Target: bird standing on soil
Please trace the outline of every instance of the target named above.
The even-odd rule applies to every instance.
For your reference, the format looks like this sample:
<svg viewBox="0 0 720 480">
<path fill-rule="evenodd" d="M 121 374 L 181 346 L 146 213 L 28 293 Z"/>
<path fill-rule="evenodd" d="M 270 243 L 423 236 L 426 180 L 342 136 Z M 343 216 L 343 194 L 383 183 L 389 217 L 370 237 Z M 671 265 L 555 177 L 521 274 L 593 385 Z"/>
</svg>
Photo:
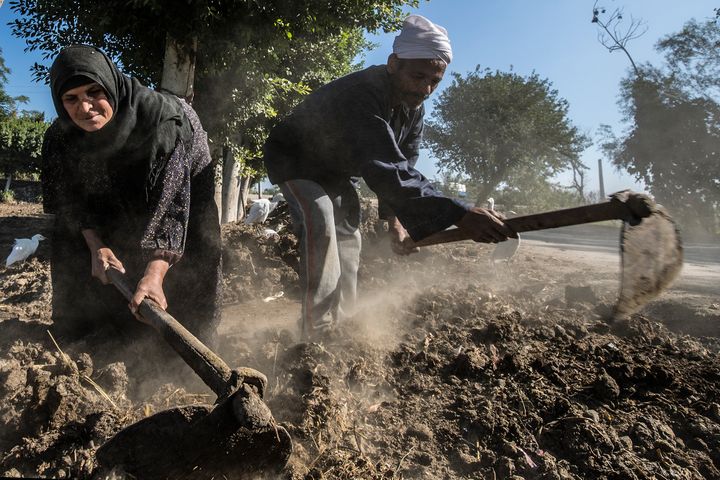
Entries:
<svg viewBox="0 0 720 480">
<path fill-rule="evenodd" d="M 267 199 L 259 199 L 254 201 L 251 205 L 247 215 L 243 221 L 246 224 L 262 223 L 266 220 L 268 215 L 270 212 L 270 201 Z"/>
<path fill-rule="evenodd" d="M 45 240 L 45 237 L 39 234 L 37 234 L 28 239 L 26 238 L 22 239 L 16 239 L 12 250 L 6 260 L 6 268 L 14 263 L 23 261 L 33 254 L 34 254 L 38 247 L 41 240 Z"/>
<path fill-rule="evenodd" d="M 491 262 L 494 270 L 495 270 L 497 261 L 504 261 L 509 270 L 509 262 L 518 250 L 520 243 L 520 237 L 518 233 L 517 238 L 510 237 L 505 241 L 498 243 L 491 256 Z M 488 198 L 487 202 L 489 210 L 494 211 L 495 203 L 493 198 Z M 511 214 L 515 212 L 507 212 Z"/>
<path fill-rule="evenodd" d="M 246 224 L 260 223 L 264 223 L 270 213 L 280 202 L 284 201 L 284 196 L 280 193 L 278 193 L 269 200 L 267 199 L 260 199 L 253 201 L 249 211 L 243 222 Z"/>
<path fill-rule="evenodd" d="M 271 201 L 271 205 L 270 212 L 272 212 L 279 204 L 280 203 L 285 201 L 284 195 L 281 193 L 277 193 L 272 197 Z"/>
</svg>

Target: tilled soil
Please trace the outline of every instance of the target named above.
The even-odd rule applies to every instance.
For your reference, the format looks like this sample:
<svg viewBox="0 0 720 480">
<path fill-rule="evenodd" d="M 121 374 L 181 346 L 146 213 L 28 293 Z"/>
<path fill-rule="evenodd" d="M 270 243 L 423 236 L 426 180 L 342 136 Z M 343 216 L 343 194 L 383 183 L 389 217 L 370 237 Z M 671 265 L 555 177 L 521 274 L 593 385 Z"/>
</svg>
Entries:
<svg viewBox="0 0 720 480">
<path fill-rule="evenodd" d="M 494 275 L 486 262 L 490 247 L 463 244 L 432 248 L 407 258 L 392 257 L 371 220 L 364 225 L 365 241 L 360 280 L 366 302 L 354 322 L 314 343 L 298 343 L 295 325 L 267 320 L 233 333 L 231 326 L 219 352 L 229 365 L 256 367 L 270 378 L 265 398 L 276 419 L 291 432 L 296 450 L 278 479 L 472 479 L 636 479 L 687 479 L 720 478 L 720 346 L 716 337 L 695 337 L 667 330 L 663 323 L 682 324 L 683 305 L 660 303 L 652 304 L 628 323 L 609 326 L 604 320 L 616 295 L 615 275 L 568 264 L 561 256 L 540 255 L 531 248 L 521 251 L 509 269 L 502 265 Z M 196 385 L 166 384 L 136 399 L 124 364 L 94 365 L 92 357 L 68 346 L 55 344 L 50 334 L 48 250 L 39 250 L 37 258 L 9 269 L 0 266 L 0 453 L 0 475 L 66 478 L 124 478 L 124 473 L 99 470 L 93 452 L 123 426 L 172 406 L 213 402 L 214 395 Z M 223 228 L 227 305 L 247 309 L 263 321 L 262 305 L 273 305 L 271 296 L 283 290 L 289 307 L 297 312 L 296 241 L 286 227 L 268 239 L 261 227 L 228 224 Z M 0 244 L 4 249 L 12 236 L 30 236 L 47 225 L 35 206 L 0 216 Z"/>
<path fill-rule="evenodd" d="M 484 288 L 472 287 L 458 292 L 432 291 L 402 320 L 409 333 L 389 352 L 355 340 L 340 340 L 323 345 L 280 346 L 278 398 L 268 400 L 277 417 L 291 398 L 304 399 L 289 415 L 294 435 L 301 443 L 297 478 L 618 478 L 720 478 L 720 420 L 718 403 L 719 357 L 692 338 L 678 336 L 640 316 L 619 335 L 609 332 L 604 323 L 585 322 L 586 310 L 532 308 L 523 313 L 511 307 L 503 297 L 488 297 Z"/>
</svg>

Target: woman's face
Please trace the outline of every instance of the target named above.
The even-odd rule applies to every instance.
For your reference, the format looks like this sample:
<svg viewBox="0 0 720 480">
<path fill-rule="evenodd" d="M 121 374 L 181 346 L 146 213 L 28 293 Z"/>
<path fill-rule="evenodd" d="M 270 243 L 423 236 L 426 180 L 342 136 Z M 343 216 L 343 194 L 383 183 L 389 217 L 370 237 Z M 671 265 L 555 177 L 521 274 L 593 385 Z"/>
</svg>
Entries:
<svg viewBox="0 0 720 480">
<path fill-rule="evenodd" d="M 71 119 L 78 127 L 87 132 L 94 132 L 103 128 L 111 119 L 113 115 L 113 110 L 111 105 L 107 98 L 107 94 L 103 87 L 97 83 L 91 83 L 68 90 L 64 93 L 61 98 L 64 107 Z"/>
</svg>

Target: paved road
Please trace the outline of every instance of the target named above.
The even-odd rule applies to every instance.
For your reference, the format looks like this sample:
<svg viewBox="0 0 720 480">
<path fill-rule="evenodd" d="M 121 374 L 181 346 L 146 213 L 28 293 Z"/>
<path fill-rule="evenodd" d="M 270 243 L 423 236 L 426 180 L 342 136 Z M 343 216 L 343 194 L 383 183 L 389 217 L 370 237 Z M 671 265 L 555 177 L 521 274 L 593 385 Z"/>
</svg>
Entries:
<svg viewBox="0 0 720 480">
<path fill-rule="evenodd" d="M 619 251 L 620 227 L 619 221 L 617 228 L 604 225 L 585 225 L 552 229 L 522 234 L 523 239 L 535 241 L 548 247 L 555 247 L 567 250 L 590 251 L 602 251 L 610 253 L 615 253 Z M 686 265 L 691 264 L 702 265 L 710 267 L 720 266 L 720 244 L 707 244 L 693 243 L 684 245 L 684 256 Z"/>
</svg>

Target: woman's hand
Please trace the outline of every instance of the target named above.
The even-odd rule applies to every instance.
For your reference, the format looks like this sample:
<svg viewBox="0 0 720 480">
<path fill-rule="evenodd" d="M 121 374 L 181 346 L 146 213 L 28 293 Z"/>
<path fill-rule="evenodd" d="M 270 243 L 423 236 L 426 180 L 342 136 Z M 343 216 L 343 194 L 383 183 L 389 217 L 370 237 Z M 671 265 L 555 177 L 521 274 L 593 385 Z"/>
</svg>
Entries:
<svg viewBox="0 0 720 480">
<path fill-rule="evenodd" d="M 403 256 L 419 252 L 418 248 L 413 246 L 413 242 L 408 233 L 396 217 L 393 217 L 388 220 L 388 224 L 392 251 L 397 254 Z"/>
<path fill-rule="evenodd" d="M 99 279 L 101 283 L 105 285 L 111 283 L 110 279 L 106 275 L 107 270 L 112 267 L 123 273 L 126 273 L 124 267 L 121 261 L 115 256 L 110 248 L 106 247 L 101 247 L 92 253 L 92 276 Z"/>
<path fill-rule="evenodd" d="M 95 230 L 85 228 L 82 232 L 91 254 L 91 266 L 92 276 L 98 279 L 103 284 L 107 284 L 111 283 L 105 272 L 111 267 L 113 267 L 123 273 L 126 273 L 122 263 L 114 254 L 111 249 L 104 244 Z"/>
<path fill-rule="evenodd" d="M 147 263 L 144 275 L 139 282 L 134 295 L 129 305 L 129 307 L 133 314 L 141 321 L 144 321 L 138 314 L 138 308 L 143 299 L 148 298 L 157 303 L 164 311 L 168 306 L 163 287 L 163 281 L 169 267 L 169 263 L 165 260 L 161 259 L 153 259 Z"/>
</svg>

